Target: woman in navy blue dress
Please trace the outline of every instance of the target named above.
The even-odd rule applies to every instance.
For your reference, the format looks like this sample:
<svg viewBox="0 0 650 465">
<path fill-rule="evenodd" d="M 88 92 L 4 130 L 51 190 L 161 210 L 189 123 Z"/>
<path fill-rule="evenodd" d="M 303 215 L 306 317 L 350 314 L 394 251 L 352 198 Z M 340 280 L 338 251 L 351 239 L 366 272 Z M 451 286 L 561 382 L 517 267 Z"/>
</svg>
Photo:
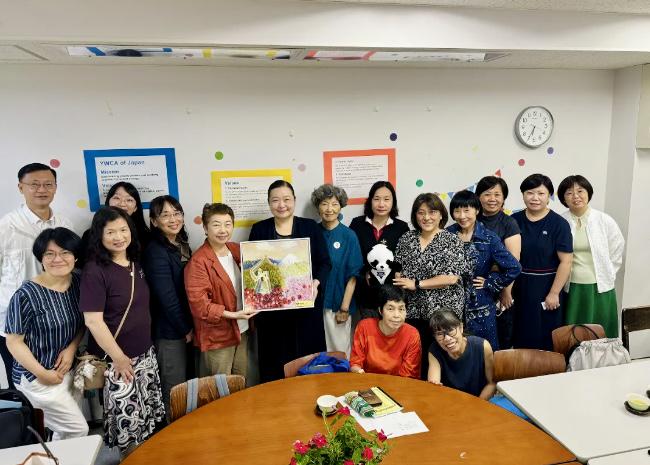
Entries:
<svg viewBox="0 0 650 465">
<path fill-rule="evenodd" d="M 564 305 L 565 297 L 563 288 L 570 275 L 573 252 L 572 236 L 568 222 L 558 214 L 548 208 L 550 197 L 554 192 L 553 184 L 547 176 L 540 174 L 533 174 L 524 179 L 520 187 L 526 208 L 512 215 L 519 225 L 522 237 L 521 260 L 522 272 L 515 282 L 513 296 L 515 301 L 514 328 L 514 347 L 552 350 L 551 331 L 564 324 Z"/>
</svg>

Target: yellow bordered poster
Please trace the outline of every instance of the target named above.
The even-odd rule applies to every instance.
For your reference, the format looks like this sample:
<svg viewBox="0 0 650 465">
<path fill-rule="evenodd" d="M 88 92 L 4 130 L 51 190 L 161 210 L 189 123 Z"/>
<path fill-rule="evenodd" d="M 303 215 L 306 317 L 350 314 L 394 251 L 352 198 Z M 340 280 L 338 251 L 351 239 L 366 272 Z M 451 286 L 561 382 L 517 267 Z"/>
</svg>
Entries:
<svg viewBox="0 0 650 465">
<path fill-rule="evenodd" d="M 235 213 L 235 227 L 250 227 L 256 222 L 269 217 L 270 213 L 267 201 L 267 190 L 270 184 L 279 179 L 291 182 L 291 169 L 259 169 L 257 170 L 243 170 L 215 171 L 211 172 L 212 196 L 213 202 L 220 202 L 229 205 Z"/>
</svg>

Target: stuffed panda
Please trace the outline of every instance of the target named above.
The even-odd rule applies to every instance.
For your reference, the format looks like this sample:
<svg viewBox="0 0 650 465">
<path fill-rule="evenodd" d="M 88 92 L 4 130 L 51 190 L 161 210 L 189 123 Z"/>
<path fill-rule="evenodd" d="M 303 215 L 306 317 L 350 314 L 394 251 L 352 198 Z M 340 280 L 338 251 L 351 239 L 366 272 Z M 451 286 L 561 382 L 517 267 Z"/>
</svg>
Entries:
<svg viewBox="0 0 650 465">
<path fill-rule="evenodd" d="M 395 273 L 402 270 L 401 264 L 395 261 L 393 252 L 383 243 L 378 243 L 369 251 L 366 257 L 367 259 L 369 275 L 368 284 L 372 301 L 372 308 L 378 308 L 378 303 L 379 290 L 384 284 L 392 286 Z"/>
</svg>

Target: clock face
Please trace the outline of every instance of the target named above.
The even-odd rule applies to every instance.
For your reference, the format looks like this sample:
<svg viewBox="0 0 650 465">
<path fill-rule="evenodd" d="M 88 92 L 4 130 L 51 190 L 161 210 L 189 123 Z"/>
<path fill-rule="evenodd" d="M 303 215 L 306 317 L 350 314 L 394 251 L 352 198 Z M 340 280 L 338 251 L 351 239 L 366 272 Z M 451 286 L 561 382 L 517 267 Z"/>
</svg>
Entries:
<svg viewBox="0 0 650 465">
<path fill-rule="evenodd" d="M 542 145 L 549 140 L 552 132 L 554 123 L 552 115 L 546 108 L 539 106 L 531 106 L 523 110 L 517 117 L 515 123 L 515 133 L 519 141 L 524 145 L 531 148 L 536 148 Z"/>
</svg>

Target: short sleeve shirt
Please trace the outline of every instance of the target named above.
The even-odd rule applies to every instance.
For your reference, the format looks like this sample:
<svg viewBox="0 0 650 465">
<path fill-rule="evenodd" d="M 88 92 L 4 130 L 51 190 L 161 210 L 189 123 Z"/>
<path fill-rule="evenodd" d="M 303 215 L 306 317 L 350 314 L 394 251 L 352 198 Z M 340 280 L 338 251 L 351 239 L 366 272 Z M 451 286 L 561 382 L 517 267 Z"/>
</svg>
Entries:
<svg viewBox="0 0 650 465">
<path fill-rule="evenodd" d="M 132 280 L 130 268 L 111 262 L 107 265 L 101 265 L 94 262 L 88 262 L 85 266 L 82 274 L 80 304 L 80 311 L 85 312 L 103 312 L 103 318 L 110 331 L 114 336 L 130 300 Z M 140 265 L 136 263 L 134 267 L 135 271 L 134 275 L 135 281 L 133 301 L 125 321 L 116 341 L 119 346 L 128 357 L 134 358 L 144 353 L 152 346 L 151 329 L 151 320 L 149 308 L 149 289 Z M 104 356 L 104 352 L 99 346 L 91 335 L 89 339 L 88 352 L 98 356 Z"/>
<path fill-rule="evenodd" d="M 479 215 L 478 220 L 483 223 L 486 228 L 496 233 L 502 243 L 508 238 L 517 234 L 521 234 L 519 226 L 515 219 L 507 215 L 501 210 L 497 214 L 490 216 Z"/>
<path fill-rule="evenodd" d="M 83 326 L 83 319 L 79 309 L 79 274 L 73 273 L 69 288 L 63 292 L 56 291 L 45 287 L 32 281 L 25 281 L 12 297 L 8 309 L 6 324 L 6 333 L 24 335 L 24 342 L 40 365 L 47 369 L 53 369 L 58 356 L 74 339 Z M 29 381 L 33 381 L 36 377 L 14 359 L 12 370 L 12 379 L 15 385 L 19 385 L 23 375 Z"/>
</svg>

